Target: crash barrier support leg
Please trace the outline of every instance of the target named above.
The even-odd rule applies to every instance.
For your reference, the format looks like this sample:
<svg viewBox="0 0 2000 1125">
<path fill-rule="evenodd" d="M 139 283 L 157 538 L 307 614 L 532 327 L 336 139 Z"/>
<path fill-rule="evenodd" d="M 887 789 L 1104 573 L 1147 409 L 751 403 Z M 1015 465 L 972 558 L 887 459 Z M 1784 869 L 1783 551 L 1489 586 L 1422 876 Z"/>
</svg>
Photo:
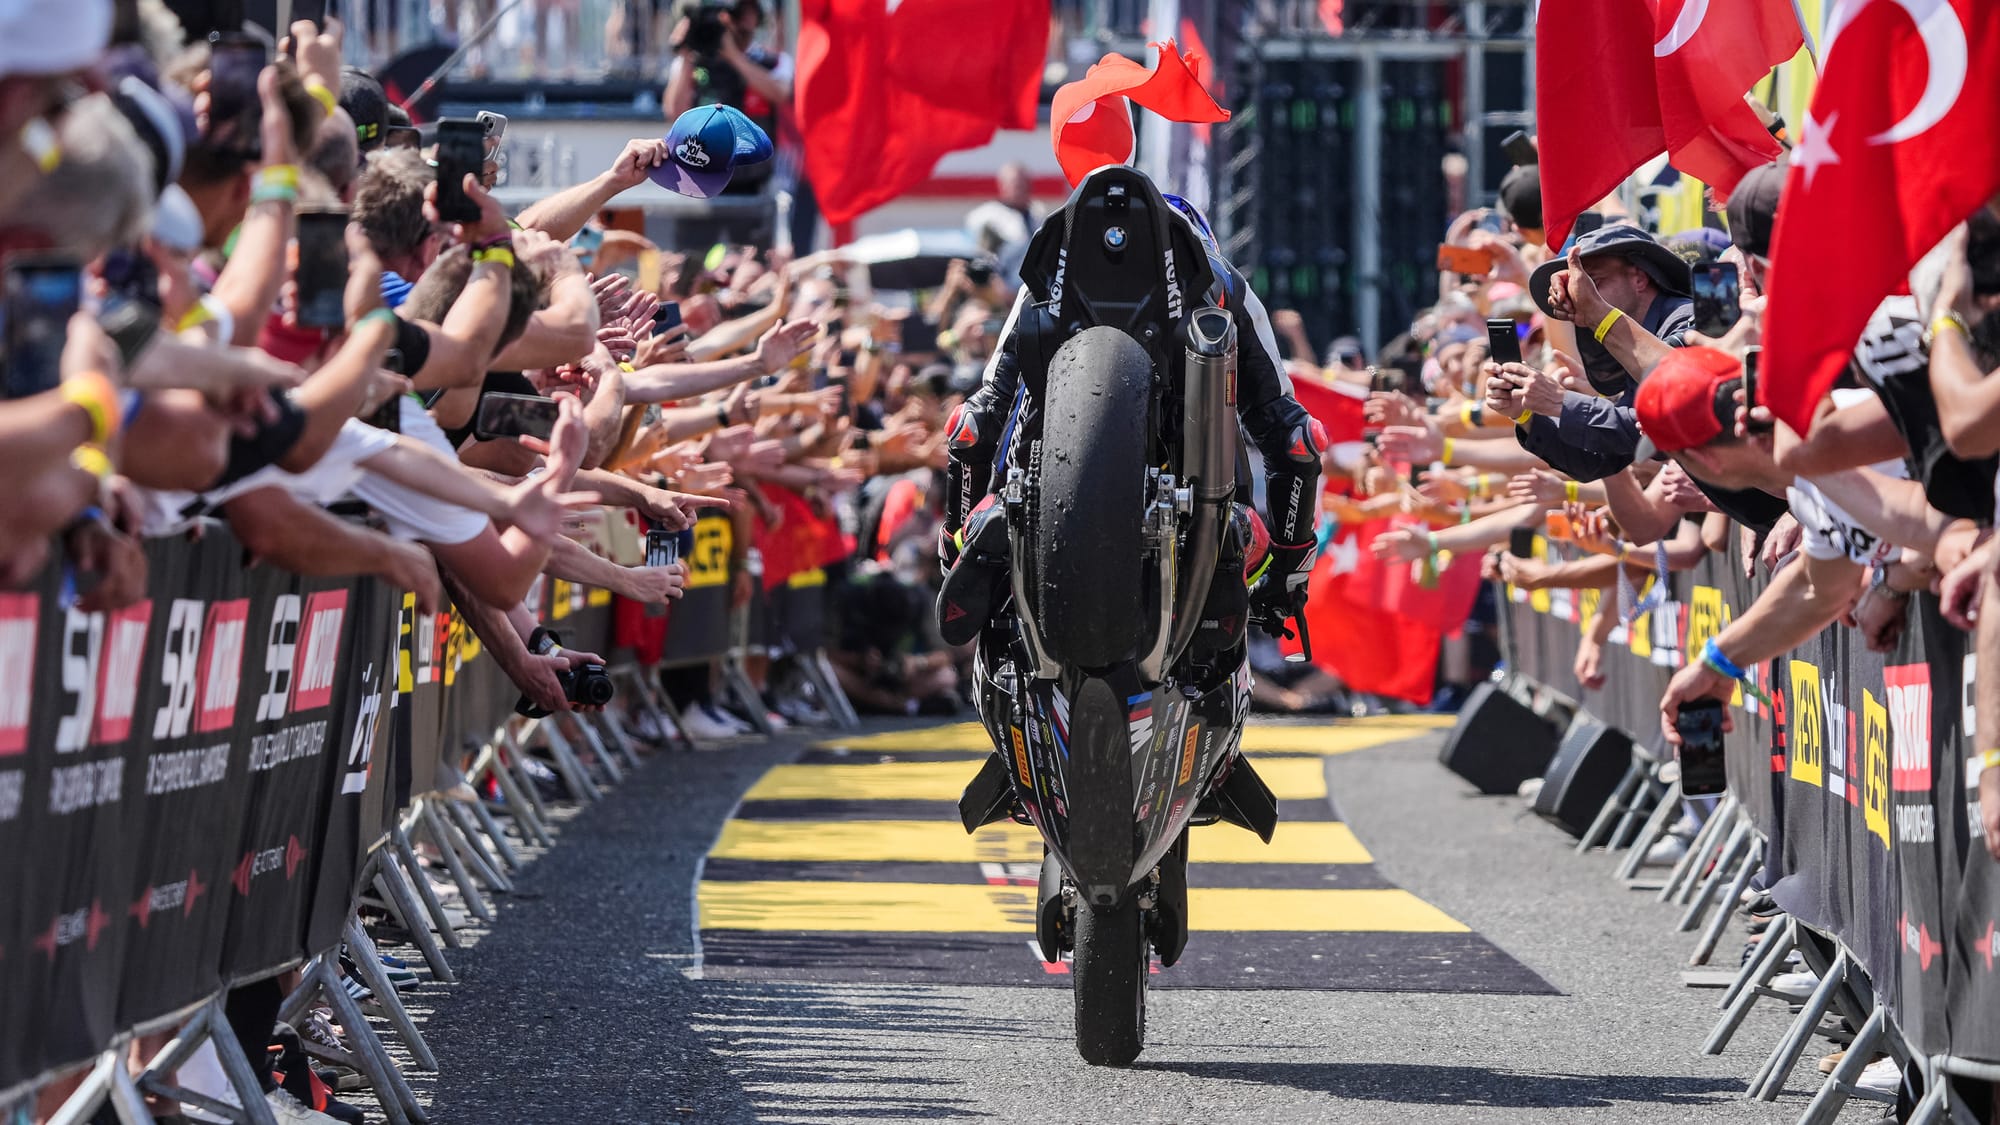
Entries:
<svg viewBox="0 0 2000 1125">
<path fill-rule="evenodd" d="M 1678 781 L 1667 785 L 1631 845 L 1628 853 L 1616 871 L 1617 879 L 1628 880 L 1635 878 L 1652 846 L 1666 835 L 1667 828 L 1680 803 L 1680 787 Z"/>
<path fill-rule="evenodd" d="M 1706 840 L 1702 854 L 1687 872 L 1677 891 L 1675 901 L 1685 907 L 1693 902 L 1698 891 L 1705 886 L 1715 866 L 1722 862 L 1738 828 L 1740 806 L 1731 799 L 1718 807 L 1713 817 L 1717 828 Z"/>
<path fill-rule="evenodd" d="M 345 1031 L 346 1049 L 330 1048 L 308 1037 L 300 1037 L 307 1055 L 354 1069 L 368 1081 L 390 1125 L 407 1125 L 428 1120 L 423 1108 L 389 1056 L 379 1036 L 333 970 L 331 957 L 321 956 L 308 967 L 304 980 L 280 1009 L 279 1020 L 296 1025 L 315 999 L 323 997 L 334 1013 L 334 1019 Z"/>
<path fill-rule="evenodd" d="M 483 776 L 491 776 L 499 786 L 503 804 L 524 842 L 546 847 L 552 846 L 553 840 L 537 813 L 536 807 L 524 791 L 520 782 L 506 763 L 497 739 L 483 746 L 469 777 L 475 784 Z M 512 851 L 487 805 L 482 801 L 476 813 L 490 836 L 502 846 L 508 863 L 516 871 L 522 870 L 522 862 Z"/>
<path fill-rule="evenodd" d="M 462 947 L 456 930 L 417 856 L 402 822 L 399 818 L 391 827 L 389 845 L 394 866 L 400 871 L 423 910 L 422 917 L 428 918 L 430 925 L 444 946 L 455 949 Z"/>
<path fill-rule="evenodd" d="M 1640 783 L 1606 843 L 1607 850 L 1615 851 L 1628 847 L 1642 823 L 1646 822 L 1665 787 L 1656 777 L 1657 764 L 1641 757 L 1637 762 L 1642 772 Z"/>
<path fill-rule="evenodd" d="M 729 618 L 729 645 L 721 661 L 721 671 L 726 688 L 736 697 L 756 733 L 769 738 L 774 732 L 762 696 L 749 679 L 746 663 L 751 647 L 751 604 L 747 602 L 742 606 L 731 610 Z"/>
<path fill-rule="evenodd" d="M 571 714 L 568 722 L 556 724 L 559 729 L 566 728 L 575 732 L 608 779 L 610 785 L 622 785 L 625 775 L 625 763 L 621 763 L 619 756 L 613 754 L 596 728 L 590 715 Z M 570 736 L 564 733 L 566 739 Z"/>
<path fill-rule="evenodd" d="M 1616 824 L 1629 815 L 1637 794 L 1646 780 L 1647 768 L 1641 752 L 1636 747 L 1623 777 L 1573 849 L 1579 854 L 1586 853 L 1599 845 L 1608 841 Z"/>
<path fill-rule="evenodd" d="M 152 1125 L 154 1119 L 144 1103 L 143 1095 L 130 1075 L 126 1062 L 128 1038 L 121 1036 L 99 1055 L 89 1074 L 50 1119 L 51 1125 L 85 1125 L 96 1118 L 102 1106 L 109 1104 L 120 1125 Z M 218 1114 L 240 1119 L 240 1112 L 220 1103 L 214 1103 Z M 209 1099 L 200 1098 L 203 1108 L 209 1108 Z"/>
<path fill-rule="evenodd" d="M 578 716 L 580 725 L 584 727 L 588 737 L 615 753 L 623 769 L 636 770 L 642 765 L 636 746 L 637 740 L 629 733 L 616 708 L 608 707 L 601 711 Z"/>
<path fill-rule="evenodd" d="M 386 845 L 376 848 L 370 860 L 373 867 L 374 884 L 388 907 L 419 950 L 433 978 L 442 983 L 455 983 L 456 979 L 444 957 L 443 952 L 427 923 L 427 919 L 400 867 L 393 861 L 392 852 Z"/>
<path fill-rule="evenodd" d="M 549 808 L 526 765 L 529 756 L 524 745 L 510 734 L 511 727 L 504 727 L 496 736 L 495 749 L 503 768 L 513 775 L 519 791 L 523 793 L 537 823 L 542 826 L 541 832 L 546 842 L 543 846 L 552 846 L 553 838 L 548 829 L 551 819 Z"/>
<path fill-rule="evenodd" d="M 1725 891 L 1717 910 L 1709 922 L 1690 957 L 1689 966 L 1698 967 L 1707 965 L 1731 920 L 1742 907 L 1742 895 L 1762 864 L 1764 842 L 1753 833 L 1748 852 Z"/>
<path fill-rule="evenodd" d="M 478 884 L 447 823 L 432 802 L 445 798 L 428 797 L 418 798 L 413 807 L 416 823 L 437 850 L 460 895 L 460 900 L 473 916 L 486 923 L 493 922 L 493 913 L 480 892 Z"/>
<path fill-rule="evenodd" d="M 412 1019 L 400 996 L 384 969 L 378 950 L 357 919 L 351 917 L 343 931 L 351 959 L 366 985 L 381 1005 L 391 1026 L 402 1039 L 419 1069 L 434 1073 L 439 1069 L 434 1055 Z"/>
<path fill-rule="evenodd" d="M 1702 874 L 1722 847 L 1734 825 L 1737 804 L 1731 796 L 1722 801 L 1706 821 L 1691 843 L 1687 853 L 1676 867 L 1660 897 L 1660 901 L 1687 904 L 1699 883 Z"/>
<path fill-rule="evenodd" d="M 611 672 L 621 683 L 621 690 L 627 691 L 634 705 L 644 708 L 659 727 L 668 733 L 668 742 L 685 750 L 695 749 L 692 739 L 687 734 L 680 714 L 665 693 L 660 691 L 648 670 L 634 663 L 620 666 Z"/>
<path fill-rule="evenodd" d="M 1796 921 L 1786 917 L 1782 930 L 1768 930 L 1760 951 L 1746 966 L 1724 998 L 1724 1012 L 1702 1047 L 1702 1053 L 1713 1056 L 1721 1054 L 1756 1002 L 1765 992 L 1764 986 L 1778 973 L 1788 955 L 1796 946 Z"/>
<path fill-rule="evenodd" d="M 196 1107 L 230 1121 L 251 1125 L 276 1125 L 273 1114 L 248 1058 L 224 1014 L 222 994 L 203 1004 L 147 1066 L 135 1083 L 126 1073 L 127 1037 L 121 1037 L 93 1071 L 92 1078 L 105 1075 L 115 1111 L 124 1125 L 145 1125 L 153 1120 L 143 1103 L 141 1091 Z M 240 1103 L 240 1108 L 171 1084 L 164 1079 L 187 1061 L 204 1041 L 211 1044 L 224 1075 Z M 79 1090 L 51 1122 L 87 1122 L 90 1110 L 75 1118 L 64 1118 L 85 1090 Z M 139 1115 L 134 1122 L 126 1118 L 132 1100 L 138 1101 Z"/>
<path fill-rule="evenodd" d="M 1883 1040 L 1887 1022 L 1887 1010 L 1878 1005 L 1860 1027 L 1835 1069 L 1815 1095 L 1799 1119 L 1798 1125 L 1832 1125 L 1849 1098 L 1855 1096 L 1879 1099 L 1880 1095 L 1873 1091 L 1858 1089 L 1855 1084 Z"/>
<path fill-rule="evenodd" d="M 520 869 L 520 861 L 513 853 L 505 834 L 481 801 L 463 802 L 454 800 L 445 803 L 445 811 L 472 856 L 488 871 L 492 889 L 504 893 L 513 891 L 510 873 Z"/>
<path fill-rule="evenodd" d="M 1832 1007 L 1837 991 L 1845 985 L 1851 962 L 1846 950 L 1841 950 L 1826 968 L 1813 992 L 1750 1083 L 1746 1095 L 1757 1100 L 1775 1101 L 1823 1019 Z"/>
<path fill-rule="evenodd" d="M 1698 891 L 1692 898 L 1677 925 L 1677 932 L 1691 932 L 1696 929 L 1720 890 L 1731 878 L 1736 865 L 1745 855 L 1753 838 L 1751 827 L 1747 819 L 1737 818 L 1706 877 L 1700 881 Z"/>
<path fill-rule="evenodd" d="M 832 670 L 829 659 L 823 647 L 800 653 L 795 657 L 798 668 L 813 687 L 827 713 L 838 729 L 853 730 L 861 726 L 858 714 L 839 685 L 838 677 Z"/>
<path fill-rule="evenodd" d="M 554 767 L 575 799 L 585 803 L 595 803 L 603 796 L 556 723 L 545 720 L 532 720 L 523 724 L 520 730 L 507 735 L 510 747 L 525 762 L 528 755 L 528 743 L 534 734 L 543 734 Z"/>
</svg>

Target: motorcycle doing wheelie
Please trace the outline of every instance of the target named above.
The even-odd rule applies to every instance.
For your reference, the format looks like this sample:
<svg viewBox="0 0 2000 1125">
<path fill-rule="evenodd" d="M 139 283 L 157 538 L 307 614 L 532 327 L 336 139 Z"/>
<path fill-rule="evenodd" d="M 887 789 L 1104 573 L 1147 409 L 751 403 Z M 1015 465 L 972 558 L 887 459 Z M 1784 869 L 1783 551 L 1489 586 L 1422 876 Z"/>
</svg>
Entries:
<svg viewBox="0 0 2000 1125">
<path fill-rule="evenodd" d="M 1149 959 L 1172 966 L 1188 941 L 1188 828 L 1227 820 L 1270 841 L 1278 813 L 1272 793 L 1238 751 L 1251 686 L 1243 648 L 1252 608 L 1241 571 L 1264 529 L 1236 499 L 1248 465 L 1239 438 L 1237 320 L 1220 304 L 1230 296 L 1201 236 L 1137 170 L 1110 166 L 1091 173 L 1031 241 L 1008 341 L 1020 379 L 1003 435 L 986 440 L 989 462 L 958 455 L 981 435 L 953 420 L 954 484 L 975 480 L 947 521 L 955 563 L 939 599 L 940 631 L 976 639 L 975 700 L 995 747 L 959 802 L 967 831 L 1008 818 L 1037 828 L 1045 845 L 1036 910 L 1036 939 L 1046 962 L 1071 954 L 1078 1051 L 1091 1064 L 1126 1065 L 1142 1050 Z M 1317 497 L 1317 442 L 1309 443 L 1301 420 L 1294 457 L 1311 465 L 1290 488 L 1294 505 Z M 1303 634 L 1301 574 L 1288 607 L 1259 622 L 1275 630 L 1290 616 Z"/>
</svg>

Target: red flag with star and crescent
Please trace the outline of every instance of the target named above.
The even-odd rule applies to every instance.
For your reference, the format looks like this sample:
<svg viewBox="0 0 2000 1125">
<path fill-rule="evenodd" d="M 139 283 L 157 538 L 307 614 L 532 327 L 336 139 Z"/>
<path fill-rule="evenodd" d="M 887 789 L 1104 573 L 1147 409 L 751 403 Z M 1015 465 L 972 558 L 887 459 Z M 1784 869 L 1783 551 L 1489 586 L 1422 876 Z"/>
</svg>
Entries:
<svg viewBox="0 0 2000 1125">
<path fill-rule="evenodd" d="M 1377 561 L 1370 550 L 1375 536 L 1396 525 L 1385 519 L 1335 527 L 1309 578 L 1306 612 L 1315 665 L 1339 677 L 1351 690 L 1425 704 L 1432 698 L 1439 650 L 1443 637 L 1463 626 L 1477 592 L 1479 580 L 1477 555 L 1455 562 L 1435 587 L 1423 587 L 1412 578 L 1408 564 Z M 1327 445 L 1339 463 L 1343 445 L 1362 444 L 1365 391 L 1348 384 L 1323 384 L 1301 379 L 1294 383 L 1294 395 L 1325 430 Z M 1325 478 L 1330 491 L 1345 488 L 1345 479 L 1336 475 Z M 1295 641 L 1281 646 L 1295 652 Z"/>
<path fill-rule="evenodd" d="M 1808 429 L 1815 408 L 1848 363 L 1849 355 L 1879 301 L 1904 286 L 1912 265 L 2000 188 L 2000 7 L 1983 0 L 1888 0 L 1837 7 L 1824 37 L 1820 79 L 1793 153 L 1773 239 L 1759 399 L 1802 434 Z"/>
<path fill-rule="evenodd" d="M 1772 67 L 1796 54 L 1803 37 L 1788 0 L 1546 0 L 1536 14 L 1536 123 L 1546 232 L 1551 245 L 1561 245 L 1577 215 L 1597 204 L 1646 161 L 1666 150 L 1675 167 L 1727 194 L 1747 171 L 1776 157 L 1780 149 L 1742 97 Z"/>
</svg>

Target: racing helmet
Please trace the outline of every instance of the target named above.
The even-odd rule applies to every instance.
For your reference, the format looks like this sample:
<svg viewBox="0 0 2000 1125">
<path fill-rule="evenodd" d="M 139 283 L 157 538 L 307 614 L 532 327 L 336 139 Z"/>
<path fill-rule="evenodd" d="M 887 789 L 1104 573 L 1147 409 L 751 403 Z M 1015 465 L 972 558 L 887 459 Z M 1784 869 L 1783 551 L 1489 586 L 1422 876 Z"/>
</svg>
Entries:
<svg viewBox="0 0 2000 1125">
<path fill-rule="evenodd" d="M 1185 218 L 1200 236 L 1205 246 L 1210 253 L 1219 257 L 1219 247 L 1214 234 L 1206 219 L 1196 207 L 1184 198 L 1175 194 L 1162 192 L 1165 201 Z"/>
</svg>

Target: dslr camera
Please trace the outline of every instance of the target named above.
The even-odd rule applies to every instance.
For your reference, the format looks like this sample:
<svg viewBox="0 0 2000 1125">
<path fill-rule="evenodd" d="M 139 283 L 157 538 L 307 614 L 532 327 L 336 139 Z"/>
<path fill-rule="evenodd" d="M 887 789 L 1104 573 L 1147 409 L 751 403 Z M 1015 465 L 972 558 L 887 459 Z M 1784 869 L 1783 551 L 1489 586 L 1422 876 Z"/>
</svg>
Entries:
<svg viewBox="0 0 2000 1125">
<path fill-rule="evenodd" d="M 556 672 L 568 702 L 577 707 L 603 707 L 615 697 L 616 689 L 604 666 L 598 663 L 588 663 Z M 550 655 L 560 647 L 560 635 L 545 627 L 537 627 L 530 637 L 529 650 L 537 656 Z M 516 713 L 525 717 L 538 718 L 545 717 L 550 713 L 524 694 L 517 702 Z"/>
<path fill-rule="evenodd" d="M 693 0 L 686 9 L 688 28 L 682 45 L 698 56 L 712 57 L 720 52 L 723 36 L 726 32 L 723 17 L 735 9 L 735 0 Z"/>
</svg>

